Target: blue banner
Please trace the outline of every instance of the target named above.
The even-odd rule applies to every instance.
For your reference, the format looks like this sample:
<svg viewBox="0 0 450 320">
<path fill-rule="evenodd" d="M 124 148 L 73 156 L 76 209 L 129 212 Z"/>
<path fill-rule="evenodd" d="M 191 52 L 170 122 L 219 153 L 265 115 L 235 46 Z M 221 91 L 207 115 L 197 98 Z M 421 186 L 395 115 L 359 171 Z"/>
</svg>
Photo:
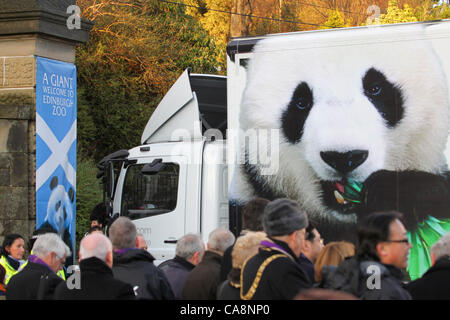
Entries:
<svg viewBox="0 0 450 320">
<path fill-rule="evenodd" d="M 36 228 L 52 228 L 57 232 L 73 252 L 75 247 L 76 205 L 76 132 L 77 120 L 76 68 L 74 64 L 36 57 L 37 70 L 36 75 Z"/>
</svg>

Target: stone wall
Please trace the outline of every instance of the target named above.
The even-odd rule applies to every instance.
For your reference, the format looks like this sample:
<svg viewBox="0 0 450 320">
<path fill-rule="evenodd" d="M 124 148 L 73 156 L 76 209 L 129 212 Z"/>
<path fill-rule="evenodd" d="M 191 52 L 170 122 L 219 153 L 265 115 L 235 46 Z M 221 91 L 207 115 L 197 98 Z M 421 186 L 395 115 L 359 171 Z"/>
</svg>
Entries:
<svg viewBox="0 0 450 320">
<path fill-rule="evenodd" d="M 68 17 L 66 10 L 69 5 L 74 4 L 76 0 L 0 0 L 0 246 L 3 241 L 4 236 L 9 233 L 17 233 L 22 235 L 27 242 L 29 237 L 36 228 L 35 182 L 36 162 L 36 126 L 35 122 L 36 104 L 36 56 L 73 63 L 75 62 L 75 45 L 88 41 L 89 32 L 94 24 L 81 18 L 81 28 L 77 30 L 71 30 L 67 28 L 66 21 Z"/>
<path fill-rule="evenodd" d="M 35 58 L 32 56 L 0 57 L 0 235 L 3 236 L 9 233 L 18 233 L 26 237 L 30 234 L 34 228 L 33 221 L 35 221 L 35 189 L 34 175 L 35 159 L 35 74 Z"/>
</svg>

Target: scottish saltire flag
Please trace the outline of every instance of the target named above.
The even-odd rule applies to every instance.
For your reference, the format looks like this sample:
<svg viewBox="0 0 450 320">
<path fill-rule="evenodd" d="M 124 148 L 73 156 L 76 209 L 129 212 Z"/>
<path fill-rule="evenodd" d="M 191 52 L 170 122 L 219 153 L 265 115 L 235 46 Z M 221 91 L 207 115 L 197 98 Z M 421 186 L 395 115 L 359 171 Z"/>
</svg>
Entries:
<svg viewBox="0 0 450 320">
<path fill-rule="evenodd" d="M 60 234 L 73 253 L 75 247 L 76 197 L 76 132 L 77 120 L 76 79 L 76 68 L 74 64 L 37 57 L 36 62 L 37 69 L 36 74 L 36 228 L 45 227 L 50 227 Z"/>
</svg>

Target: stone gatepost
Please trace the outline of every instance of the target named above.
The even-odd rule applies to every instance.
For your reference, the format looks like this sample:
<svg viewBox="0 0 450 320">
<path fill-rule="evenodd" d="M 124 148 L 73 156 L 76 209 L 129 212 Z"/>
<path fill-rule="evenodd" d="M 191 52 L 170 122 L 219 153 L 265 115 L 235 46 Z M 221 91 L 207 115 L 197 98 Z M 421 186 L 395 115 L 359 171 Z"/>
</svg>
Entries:
<svg viewBox="0 0 450 320">
<path fill-rule="evenodd" d="M 76 0 L 0 0 L 0 246 L 5 235 L 9 233 L 19 233 L 27 240 L 35 228 L 36 220 L 35 196 L 36 146 L 35 136 L 36 90 L 36 56 L 58 60 L 66 62 L 75 63 L 75 48 L 77 44 L 87 42 L 93 24 L 83 19 L 79 20 L 74 19 L 74 7 L 69 8 Z M 81 22 L 77 25 L 73 23 L 77 21 Z M 73 9 L 67 13 L 68 9 Z"/>
</svg>

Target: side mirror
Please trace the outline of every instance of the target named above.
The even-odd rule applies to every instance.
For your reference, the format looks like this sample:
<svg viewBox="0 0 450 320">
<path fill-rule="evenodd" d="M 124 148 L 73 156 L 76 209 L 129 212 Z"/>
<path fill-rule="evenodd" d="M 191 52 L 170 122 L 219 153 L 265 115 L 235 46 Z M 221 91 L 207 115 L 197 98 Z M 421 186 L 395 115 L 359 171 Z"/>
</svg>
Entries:
<svg viewBox="0 0 450 320">
<path fill-rule="evenodd" d="M 156 159 L 150 163 L 145 164 L 142 169 L 141 172 L 143 175 L 154 175 L 158 173 L 166 167 L 166 166 L 163 162 L 162 164 L 162 159 L 158 158 L 160 159 Z"/>
</svg>

